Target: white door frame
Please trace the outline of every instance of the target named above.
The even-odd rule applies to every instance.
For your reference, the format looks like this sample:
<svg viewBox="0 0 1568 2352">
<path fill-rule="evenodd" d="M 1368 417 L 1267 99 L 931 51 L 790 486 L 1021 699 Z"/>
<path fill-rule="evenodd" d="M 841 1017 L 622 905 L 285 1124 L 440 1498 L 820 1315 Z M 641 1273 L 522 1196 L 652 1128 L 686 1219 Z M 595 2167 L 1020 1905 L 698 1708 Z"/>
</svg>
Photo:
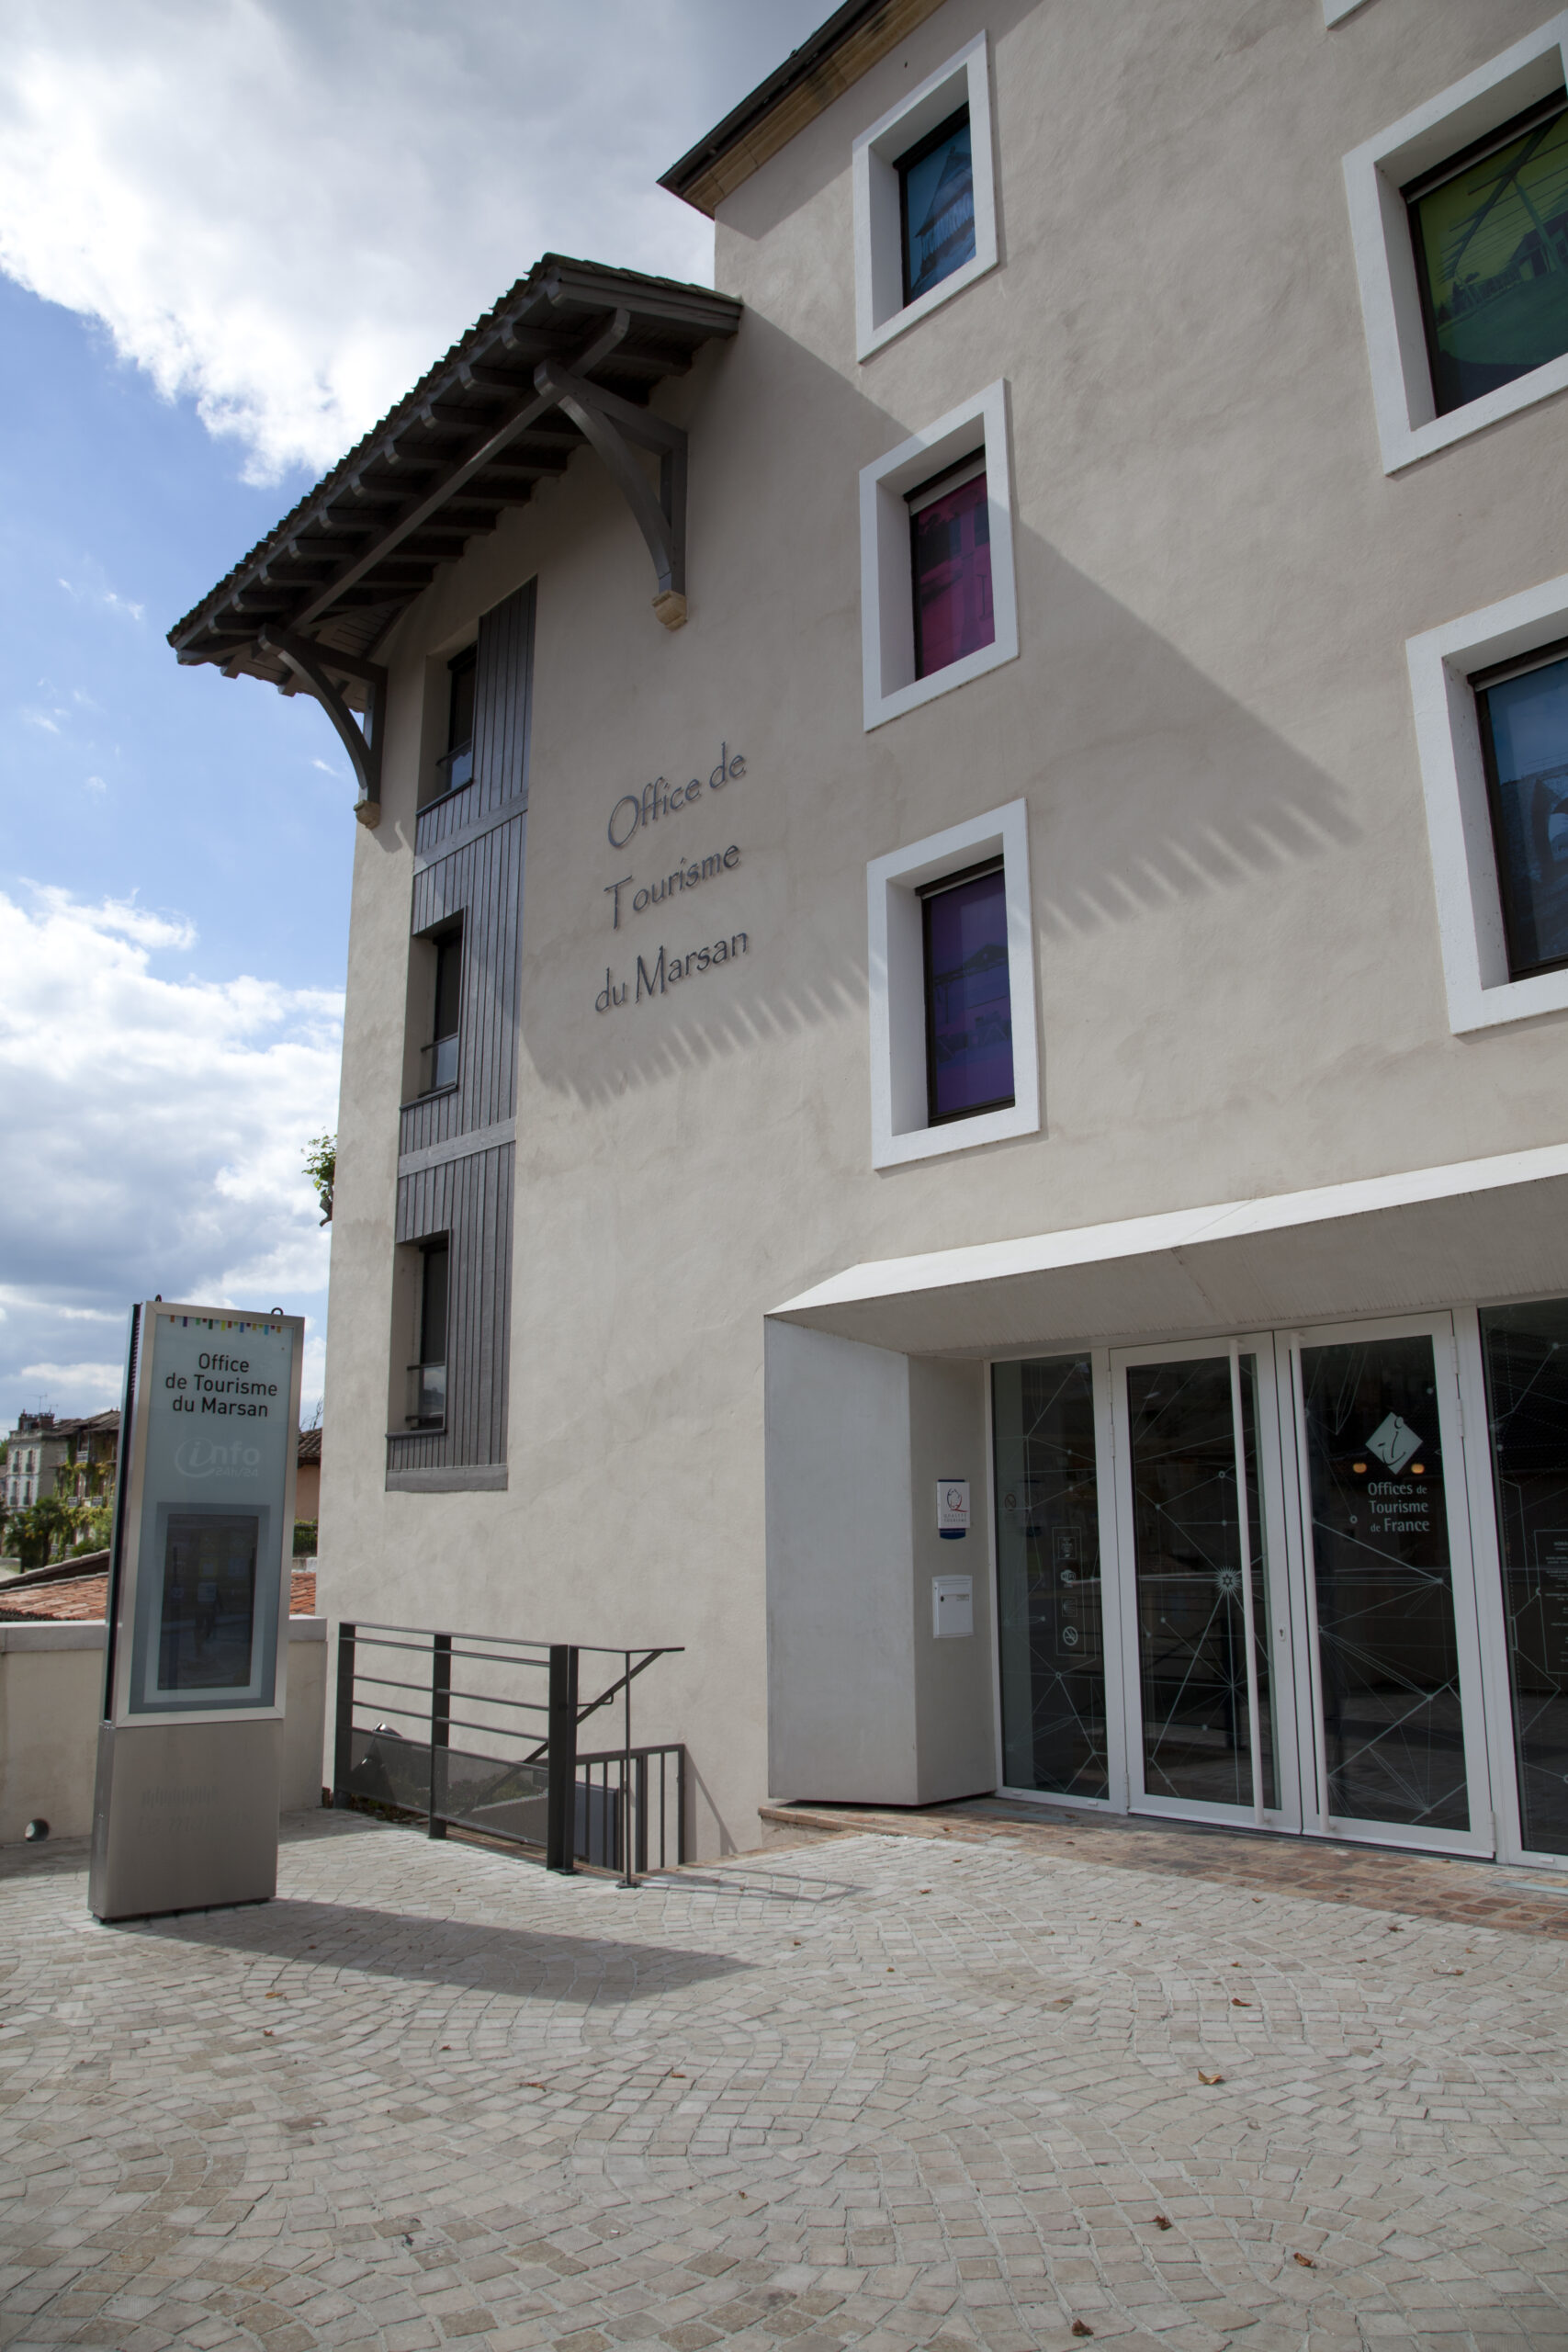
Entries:
<svg viewBox="0 0 1568 2352">
<path fill-rule="evenodd" d="M 1268 1332 L 1202 1340 L 1152 1343 L 1109 1351 L 1114 1458 L 1112 1481 L 1116 1516 L 1115 1549 L 1128 1810 L 1138 1814 L 1299 1833 L 1303 1826 L 1298 1733 L 1297 1630 L 1293 1620 L 1280 1431 L 1283 1419 L 1277 1396 L 1273 1334 Z M 1136 1588 L 1135 1523 L 1126 1373 L 1134 1365 L 1231 1361 L 1237 1352 L 1256 1361 L 1258 1383 L 1257 1443 L 1270 1623 L 1270 1702 L 1280 1804 L 1265 1807 L 1259 1823 L 1250 1803 L 1235 1805 L 1156 1795 L 1146 1789 L 1144 1774 L 1145 1749 Z M 1252 1530 L 1251 1545 L 1256 1556 L 1258 1531 Z"/>
<path fill-rule="evenodd" d="M 1478 1618 L 1472 1500 L 1474 1481 L 1467 1473 L 1459 1360 L 1452 1312 L 1442 1310 L 1427 1314 L 1302 1328 L 1279 1335 L 1288 1352 L 1298 1474 L 1301 1579 L 1306 1602 L 1308 1659 L 1312 1687 L 1313 1775 L 1303 1775 L 1306 1826 L 1341 1841 L 1487 1856 L 1495 1850 L 1488 1727 L 1491 1716 Z M 1303 1348 L 1363 1344 L 1404 1337 L 1427 1337 L 1432 1344 L 1442 1457 L 1470 1829 L 1466 1832 L 1429 1829 L 1412 1824 L 1361 1821 L 1334 1815 L 1328 1809 L 1321 1674 L 1302 1363 Z"/>
<path fill-rule="evenodd" d="M 1112 1470 L 1113 1446 L 1109 1351 L 1101 1346 L 1033 1350 L 1028 1357 L 994 1358 L 986 1362 L 985 1419 L 988 1492 L 989 1570 L 994 1628 L 991 1647 L 994 1733 L 998 1794 L 1026 1803 L 1116 1815 L 1128 1812 L 1128 1763 L 1121 1657 L 1122 1614 Z M 994 1372 L 1000 1363 L 1087 1359 L 1090 1362 L 1095 1445 L 1102 1664 L 1106 1734 L 1107 1794 L 1104 1798 L 1014 1786 L 1005 1779 L 1000 1651 L 1001 1602 L 998 1512 L 999 1504 L 996 1453 Z"/>
</svg>

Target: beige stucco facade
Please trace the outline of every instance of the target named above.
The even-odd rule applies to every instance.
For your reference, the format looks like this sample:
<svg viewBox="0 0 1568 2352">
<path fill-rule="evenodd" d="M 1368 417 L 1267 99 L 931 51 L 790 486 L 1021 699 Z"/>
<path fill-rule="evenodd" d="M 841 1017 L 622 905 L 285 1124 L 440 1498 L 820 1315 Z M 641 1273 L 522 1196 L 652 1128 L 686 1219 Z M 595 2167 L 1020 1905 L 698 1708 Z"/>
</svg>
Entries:
<svg viewBox="0 0 1568 2352">
<path fill-rule="evenodd" d="M 105 1623 L 90 1621 L 0 1623 L 0 1846 L 23 1840 L 28 1821 L 43 1819 L 51 1837 L 85 1838 L 92 1832 L 95 1781 L 104 1689 Z M 320 1805 L 321 1788 L 321 1760 L 326 1712 L 326 1626 L 318 1617 L 293 1617 L 289 1620 L 288 1691 L 281 1760 L 280 1809 L 287 1814 Z"/>
<path fill-rule="evenodd" d="M 995 1786 L 983 1340 L 942 1347 L 940 1314 L 914 1359 L 879 1348 L 870 1386 L 788 1360 L 804 1312 L 773 1323 L 772 1384 L 807 1402 L 774 1439 L 774 1770 L 770 1788 L 766 1336 L 772 1313 L 851 1268 L 1536 1150 L 1563 1143 L 1568 1015 L 1456 1035 L 1446 999 L 1406 640 L 1568 571 L 1562 400 L 1547 400 L 1399 473 L 1381 461 L 1341 157 L 1539 27 L 1541 0 L 1377 0 L 1330 30 L 1318 0 L 948 0 L 720 205 L 715 283 L 745 304 L 739 330 L 654 398 L 691 435 L 689 621 L 670 632 L 652 616 L 648 557 L 627 506 L 592 452 L 435 579 L 392 638 L 381 823 L 357 838 L 333 1244 L 320 1601 L 331 1617 L 504 1631 L 542 1640 L 682 1645 L 639 1694 L 638 1736 L 688 1743 L 699 1854 L 752 1846 L 768 1794 L 917 1801 Z M 531 579 L 536 596 L 520 1004 L 506 1489 L 387 1492 L 387 1396 L 409 1344 L 396 1324 L 394 1231 L 416 808 L 442 738 L 445 665 L 486 613 Z M 871 1158 L 867 863 L 1021 798 L 1026 805 L 1042 1084 L 1039 1132 L 879 1170 Z M 863 716 L 860 469 L 997 381 L 1006 386 L 1019 658 L 868 732 Z M 981 33 L 987 37 L 998 266 L 863 361 L 856 357 L 852 141 Z M 925 1585 L 941 1566 L 922 1517 L 932 1478 L 972 1478 L 977 1632 L 970 1644 L 934 1642 Z M 614 849 L 611 810 L 655 776 L 704 789 Z M 731 865 L 641 914 L 610 893 L 734 848 Z M 637 970 L 725 939 L 731 956 L 637 1001 Z M 1483 1295 L 1453 1259 L 1408 1293 L 1436 1309 Z M 1088 1347 L 1147 1336 L 1122 1305 L 1075 1335 Z M 1366 1310 L 1349 1263 L 1325 1316 Z M 1526 1289 L 1568 1288 L 1548 1249 Z"/>
</svg>

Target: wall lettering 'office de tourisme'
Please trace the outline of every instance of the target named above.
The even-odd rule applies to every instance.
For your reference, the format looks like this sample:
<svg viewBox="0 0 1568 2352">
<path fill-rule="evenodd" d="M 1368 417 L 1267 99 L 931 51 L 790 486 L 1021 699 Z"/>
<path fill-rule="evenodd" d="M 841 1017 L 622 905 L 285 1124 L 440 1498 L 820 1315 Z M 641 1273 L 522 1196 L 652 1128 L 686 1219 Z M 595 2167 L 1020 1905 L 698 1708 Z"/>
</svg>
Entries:
<svg viewBox="0 0 1568 2352">
<path fill-rule="evenodd" d="M 768 1797 L 913 1806 L 979 1792 L 1524 1860 L 1568 1852 L 1568 19 L 1534 1 L 852 0 L 663 180 L 716 224 L 711 289 L 547 254 L 173 634 L 180 658 L 316 695 L 355 763 L 359 793 L 333 1254 L 320 1590 L 332 1615 L 586 1642 L 671 1644 L 646 1736 L 688 1744 L 692 1852 L 754 1847 Z"/>
</svg>

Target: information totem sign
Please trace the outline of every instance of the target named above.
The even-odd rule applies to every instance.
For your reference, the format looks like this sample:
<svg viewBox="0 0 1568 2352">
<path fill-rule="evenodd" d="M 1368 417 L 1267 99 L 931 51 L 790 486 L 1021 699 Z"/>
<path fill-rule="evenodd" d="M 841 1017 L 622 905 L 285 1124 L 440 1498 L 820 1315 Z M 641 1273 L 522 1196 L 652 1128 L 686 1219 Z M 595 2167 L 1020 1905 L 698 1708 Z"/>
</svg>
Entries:
<svg viewBox="0 0 1568 2352">
<path fill-rule="evenodd" d="M 91 1911 L 102 1921 L 264 1900 L 275 1894 L 303 1331 L 302 1317 L 244 1314 L 153 1301 L 132 1309 L 118 1462 L 103 1716 L 99 1734 L 89 1896 Z"/>
</svg>

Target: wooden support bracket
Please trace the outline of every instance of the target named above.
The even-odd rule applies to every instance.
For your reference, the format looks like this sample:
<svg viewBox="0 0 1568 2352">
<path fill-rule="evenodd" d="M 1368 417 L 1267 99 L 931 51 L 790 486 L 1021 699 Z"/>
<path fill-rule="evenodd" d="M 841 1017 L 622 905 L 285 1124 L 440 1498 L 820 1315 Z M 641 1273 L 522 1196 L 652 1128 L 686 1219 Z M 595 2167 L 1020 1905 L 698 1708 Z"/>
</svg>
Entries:
<svg viewBox="0 0 1568 2352">
<path fill-rule="evenodd" d="M 354 811 L 359 822 L 372 829 L 378 824 L 381 813 L 380 777 L 389 672 L 382 666 L 273 626 L 263 626 L 256 639 L 259 648 L 277 655 L 289 673 L 289 691 L 305 691 L 320 703 L 333 726 L 352 763 L 360 794 Z M 361 729 L 330 671 L 368 684 L 369 707 L 365 727 Z"/>
<path fill-rule="evenodd" d="M 554 362 L 543 362 L 534 372 L 536 391 L 551 396 L 601 458 L 627 501 L 653 560 L 658 585 L 653 603 L 656 616 L 668 629 L 679 628 L 687 619 L 685 579 L 688 438 L 684 430 L 587 380 L 582 375 Z M 660 489 L 657 496 L 633 452 L 634 447 L 653 451 L 660 457 Z"/>
</svg>

